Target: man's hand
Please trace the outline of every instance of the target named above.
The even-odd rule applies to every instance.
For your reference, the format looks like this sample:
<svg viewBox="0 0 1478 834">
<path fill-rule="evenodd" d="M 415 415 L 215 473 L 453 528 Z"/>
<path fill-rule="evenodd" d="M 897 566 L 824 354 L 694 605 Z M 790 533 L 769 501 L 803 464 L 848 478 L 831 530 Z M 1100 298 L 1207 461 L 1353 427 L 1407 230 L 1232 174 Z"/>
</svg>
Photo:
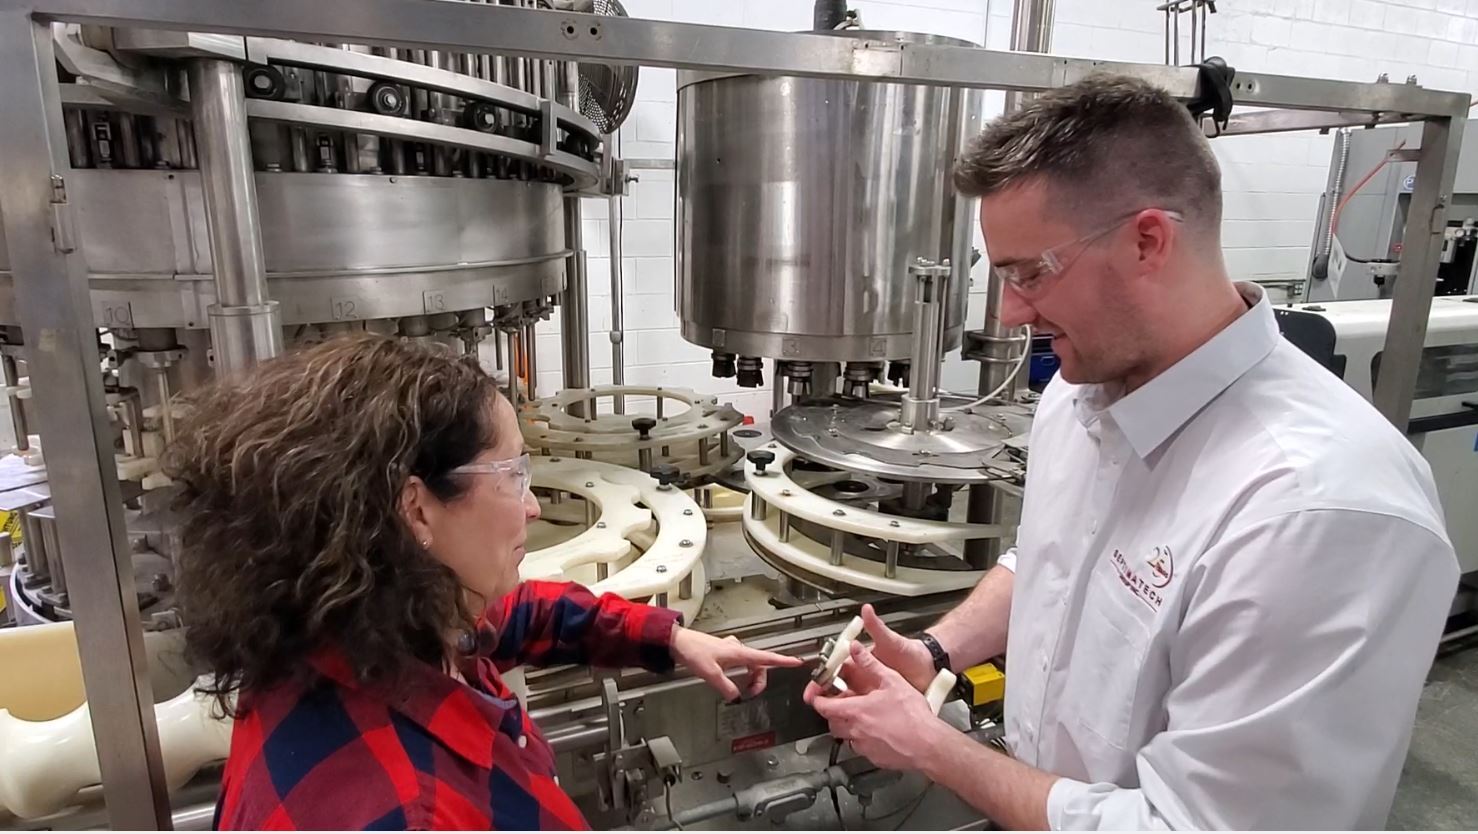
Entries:
<svg viewBox="0 0 1478 834">
<path fill-rule="evenodd" d="M 923 768 L 925 756 L 938 748 L 935 740 L 943 733 L 954 734 L 953 730 L 932 713 L 922 693 L 860 643 L 854 642 L 851 647 L 851 657 L 841 673 L 849 689 L 849 694 L 833 697 L 819 696 L 808 687 L 805 700 L 829 722 L 832 736 L 850 742 L 856 751 L 880 768 L 891 770 L 918 770 Z"/>
<path fill-rule="evenodd" d="M 920 692 L 926 691 L 936 675 L 931 654 L 920 640 L 903 636 L 887 626 L 876 613 L 872 605 L 868 604 L 862 607 L 861 611 L 865 632 L 875 641 L 872 650 L 877 660 L 897 672 Z M 822 692 L 818 684 L 812 682 L 807 685 L 803 698 L 808 703 Z M 844 664 L 844 669 L 854 664 L 850 657 Z"/>
<path fill-rule="evenodd" d="M 746 647 L 735 637 L 722 638 L 676 625 L 670 645 L 670 651 L 675 662 L 684 666 L 715 689 L 729 702 L 740 699 L 740 689 L 725 673 L 726 668 L 744 667 L 751 677 L 743 695 L 750 697 L 760 694 L 766 687 L 768 667 L 794 667 L 803 664 L 802 659 Z"/>
<path fill-rule="evenodd" d="M 923 692 L 928 688 L 937 674 L 931 654 L 923 642 L 915 638 L 906 637 L 888 627 L 876 613 L 872 605 L 868 604 L 862 607 L 861 614 L 866 632 L 873 640 L 872 652 L 877 660 L 897 672 L 917 690 Z"/>
</svg>

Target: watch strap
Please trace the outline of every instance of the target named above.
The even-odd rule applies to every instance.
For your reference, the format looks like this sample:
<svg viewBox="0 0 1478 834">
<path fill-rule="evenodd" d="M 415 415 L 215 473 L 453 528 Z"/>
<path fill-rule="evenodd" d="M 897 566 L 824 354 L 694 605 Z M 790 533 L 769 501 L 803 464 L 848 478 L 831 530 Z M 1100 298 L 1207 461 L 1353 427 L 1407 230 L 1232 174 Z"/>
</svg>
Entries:
<svg viewBox="0 0 1478 834">
<path fill-rule="evenodd" d="M 921 632 L 917 637 L 925 646 L 931 655 L 936 671 L 948 670 L 952 668 L 949 654 L 939 643 L 935 637 L 927 632 Z"/>
</svg>

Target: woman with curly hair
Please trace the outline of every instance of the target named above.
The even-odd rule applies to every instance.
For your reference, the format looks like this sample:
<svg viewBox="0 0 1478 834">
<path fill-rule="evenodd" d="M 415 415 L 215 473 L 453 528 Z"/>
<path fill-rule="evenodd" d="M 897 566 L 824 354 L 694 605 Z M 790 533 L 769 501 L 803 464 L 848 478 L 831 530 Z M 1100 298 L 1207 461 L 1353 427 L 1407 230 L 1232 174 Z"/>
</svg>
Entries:
<svg viewBox="0 0 1478 834">
<path fill-rule="evenodd" d="M 558 785 L 553 753 L 500 676 L 512 666 L 580 663 L 667 671 L 680 662 L 732 700 L 740 693 L 723 668 L 747 667 L 751 694 L 763 690 L 767 667 L 798 665 L 797 659 L 760 651 L 682 627 L 677 612 L 593 594 L 575 583 L 519 582 L 527 522 L 539 515 L 514 411 L 475 362 L 393 339 L 365 335 L 341 338 L 264 363 L 242 378 L 203 390 L 168 453 L 167 470 L 179 483 L 185 548 L 179 570 L 188 651 L 205 672 L 208 689 L 236 719 L 215 820 L 221 828 L 572 829 L 587 823 Z"/>
</svg>

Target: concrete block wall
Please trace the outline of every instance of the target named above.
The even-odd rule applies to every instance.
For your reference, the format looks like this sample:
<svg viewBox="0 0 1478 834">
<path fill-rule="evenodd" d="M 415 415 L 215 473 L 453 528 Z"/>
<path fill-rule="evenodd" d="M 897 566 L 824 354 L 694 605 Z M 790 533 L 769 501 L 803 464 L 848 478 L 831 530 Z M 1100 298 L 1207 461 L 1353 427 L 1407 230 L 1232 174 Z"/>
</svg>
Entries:
<svg viewBox="0 0 1478 834">
<path fill-rule="evenodd" d="M 1373 82 L 1382 71 L 1399 83 L 1414 73 L 1426 87 L 1478 91 L 1478 0 L 1225 0 L 1210 20 L 1206 50 L 1245 70 Z M 1228 266 L 1238 279 L 1272 280 L 1303 277 L 1332 149 L 1332 138 L 1312 133 L 1276 136 L 1226 137 L 1213 142 L 1223 167 L 1226 196 L 1224 238 Z M 721 396 L 762 421 L 768 413 L 770 393 L 741 390 L 730 381 L 710 378 L 708 351 L 686 343 L 677 333 L 674 306 L 674 172 L 644 169 L 624 203 L 624 266 L 627 382 L 637 384 L 684 386 Z M 1163 15 L 1155 11 L 1156 0 L 1056 0 L 1053 52 L 1084 57 L 1161 63 L 1165 52 Z M 908 30 L 962 37 L 995 49 L 1009 48 L 1012 0 L 853 0 L 868 28 Z M 632 16 L 729 26 L 789 30 L 810 28 L 810 0 L 625 0 Z M 674 151 L 677 77 L 672 70 L 642 69 L 636 109 L 619 134 L 620 152 L 627 158 L 672 158 Z M 608 216 L 604 200 L 584 201 L 584 236 L 589 255 L 592 377 L 597 384 L 610 381 Z M 540 329 L 540 392 L 547 394 L 560 388 L 558 315 Z M 957 352 L 945 363 L 944 386 L 973 392 L 979 366 L 959 360 Z M 983 263 L 973 274 L 968 325 L 978 327 L 983 318 Z M 1001 94 L 987 94 L 987 117 L 1000 112 Z"/>
</svg>

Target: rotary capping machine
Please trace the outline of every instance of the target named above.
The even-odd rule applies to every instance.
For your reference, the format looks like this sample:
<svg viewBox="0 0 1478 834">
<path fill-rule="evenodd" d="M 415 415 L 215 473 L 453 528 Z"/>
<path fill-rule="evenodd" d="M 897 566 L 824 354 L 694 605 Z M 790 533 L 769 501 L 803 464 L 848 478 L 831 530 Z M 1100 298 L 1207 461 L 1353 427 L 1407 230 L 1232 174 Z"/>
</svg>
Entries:
<svg viewBox="0 0 1478 834">
<path fill-rule="evenodd" d="M 167 660 L 180 629 L 171 594 L 176 531 L 162 508 L 169 486 L 153 462 L 173 433 L 173 397 L 205 380 L 344 329 L 363 328 L 475 352 L 500 371 L 520 411 L 546 519 L 531 535 L 530 575 L 563 576 L 693 613 L 700 628 L 811 658 L 871 599 L 894 629 L 916 631 L 950 608 L 1007 539 L 1027 457 L 1031 399 L 1004 386 L 1024 346 L 987 312 L 983 331 L 964 321 L 972 208 L 947 190 L 947 166 L 979 119 L 981 89 L 1046 90 L 1100 68 L 1150 78 L 1189 102 L 1203 92 L 1198 70 L 987 51 L 947 38 L 869 31 L 822 2 L 816 33 L 778 33 L 627 19 L 605 2 L 541 4 L 359 0 L 321 3 L 133 0 L 0 0 L 0 209 L 5 231 L 1 359 L 18 443 L 4 462 L 0 509 L 13 513 L 7 609 L 43 647 L 30 650 L 55 657 L 78 648 L 83 678 L 42 708 L 0 719 L 0 739 L 62 739 L 85 753 L 49 767 L 46 787 L 0 782 L 12 824 L 49 827 L 207 825 L 215 790 L 210 730 L 177 732 L 196 716 L 187 673 Z M 559 755 L 562 781 L 596 825 L 836 826 L 959 825 L 981 822 L 953 798 L 832 752 L 823 723 L 798 702 L 810 670 L 776 673 L 764 697 L 729 706 L 694 678 L 553 668 L 526 674 L 527 704 Z M 579 195 L 618 195 L 632 169 L 608 151 L 639 65 L 679 68 L 677 305 L 684 338 L 713 350 L 717 375 L 777 387 L 768 433 L 750 437 L 735 411 L 696 391 L 591 387 Z M 1225 132 L 1308 130 L 1392 120 L 1422 124 L 1409 216 L 1441 218 L 1469 98 L 1408 85 L 1346 83 L 1241 72 L 1229 89 L 1239 108 Z M 1395 421 L 1409 415 L 1432 286 L 1422 280 L 1441 253 L 1441 225 L 1408 223 L 1376 404 Z M 556 305 L 562 321 L 563 391 L 538 392 L 535 331 Z M 937 390 L 940 357 L 959 344 L 987 366 L 978 395 L 958 397 Z M 1020 3 L 1018 48 L 1045 50 L 1046 4 Z M 989 711 L 946 707 L 963 729 L 990 737 Z M 40 771 L 7 757 L 6 777 Z"/>
</svg>

